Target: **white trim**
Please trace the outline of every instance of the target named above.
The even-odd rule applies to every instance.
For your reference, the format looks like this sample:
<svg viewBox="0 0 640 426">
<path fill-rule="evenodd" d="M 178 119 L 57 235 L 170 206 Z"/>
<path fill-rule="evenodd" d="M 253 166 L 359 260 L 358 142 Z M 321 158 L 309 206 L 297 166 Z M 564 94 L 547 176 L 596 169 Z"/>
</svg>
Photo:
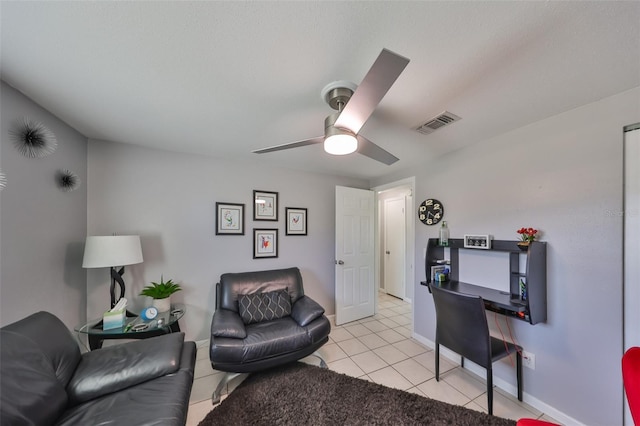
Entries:
<svg viewBox="0 0 640 426">
<path fill-rule="evenodd" d="M 378 192 L 383 191 L 395 188 L 401 186 L 410 186 L 413 190 L 415 187 L 415 177 L 411 177 L 403 179 L 397 181 L 378 186 L 371 189 Z"/>
<path fill-rule="evenodd" d="M 563 424 L 569 424 L 577 426 L 584 426 L 584 424 L 571 417 L 546 403 L 523 391 L 523 402 L 524 402 Z M 508 382 L 494 375 L 493 382 L 495 386 L 508 393 L 515 396 L 517 395 L 517 390 L 515 386 Z M 466 360 L 464 369 L 476 375 L 482 380 L 486 380 L 486 370 L 470 361 Z M 440 354 L 451 361 L 456 365 L 460 365 L 461 356 L 441 345 Z M 435 350 L 435 342 L 432 341 L 414 332 L 411 336 L 418 342 L 430 348 Z"/>
<path fill-rule="evenodd" d="M 408 297 L 403 297 L 405 298 L 400 299 L 407 303 L 412 304 L 412 299 Z M 379 291 L 380 292 L 384 293 L 384 294 L 388 295 L 390 294 L 384 288 L 380 288 Z M 390 295 L 391 297 L 395 297 L 397 296 Z M 376 313 L 378 312 L 376 309 Z"/>
<path fill-rule="evenodd" d="M 209 346 L 210 339 L 205 339 L 205 340 L 200 340 L 196 341 L 195 340 L 196 346 L 198 349 L 210 347 Z"/>
<path fill-rule="evenodd" d="M 332 327 L 336 327 L 335 322 L 335 314 L 331 314 L 329 315 L 325 314 L 325 315 L 328 319 L 329 320 Z"/>
<path fill-rule="evenodd" d="M 640 225 L 640 217 L 637 213 L 640 209 L 640 188 L 638 184 L 638 171 L 640 163 L 637 152 L 640 152 L 640 122 L 634 125 L 625 127 L 623 142 L 623 186 L 624 190 L 623 201 L 623 315 L 623 350 L 625 351 L 631 347 L 640 345 L 640 314 L 637 309 L 637 305 L 640 300 L 640 266 L 636 263 L 640 253 L 640 245 L 636 238 Z M 633 420 L 629 408 L 626 394 L 623 389 L 624 408 L 623 406 L 624 425 L 633 425 Z"/>
</svg>

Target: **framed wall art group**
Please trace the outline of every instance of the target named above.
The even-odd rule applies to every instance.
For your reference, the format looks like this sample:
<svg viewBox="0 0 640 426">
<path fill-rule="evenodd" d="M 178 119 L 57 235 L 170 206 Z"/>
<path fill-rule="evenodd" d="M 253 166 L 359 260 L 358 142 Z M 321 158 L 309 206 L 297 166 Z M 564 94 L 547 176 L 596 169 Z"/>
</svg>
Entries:
<svg viewBox="0 0 640 426">
<path fill-rule="evenodd" d="M 216 235 L 245 235 L 245 204 L 226 202 L 216 202 Z M 258 190 L 253 190 L 253 221 L 265 221 L 278 222 L 278 192 Z M 279 228 L 253 228 L 253 259 L 278 257 L 278 240 Z M 291 236 L 307 236 L 307 208 L 297 207 L 285 207 L 286 230 L 284 235 Z"/>
</svg>

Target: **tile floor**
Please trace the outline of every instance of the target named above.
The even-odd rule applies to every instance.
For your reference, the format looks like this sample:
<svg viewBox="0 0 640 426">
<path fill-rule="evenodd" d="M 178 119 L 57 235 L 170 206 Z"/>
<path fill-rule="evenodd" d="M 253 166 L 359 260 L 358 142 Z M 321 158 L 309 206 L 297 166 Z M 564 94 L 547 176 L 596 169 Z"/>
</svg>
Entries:
<svg viewBox="0 0 640 426">
<path fill-rule="evenodd" d="M 437 383 L 434 372 L 434 351 L 411 339 L 411 324 L 412 320 L 411 305 L 387 294 L 379 293 L 379 312 L 374 316 L 338 327 L 333 326 L 329 342 L 322 347 L 320 351 L 329 368 L 337 372 L 457 405 L 461 405 L 478 411 L 487 412 L 486 385 L 484 381 L 445 358 L 440 360 L 441 380 Z M 208 358 L 208 347 L 198 348 L 195 376 L 186 426 L 196 426 L 212 409 L 210 398 L 223 373 L 213 370 Z M 494 415 L 514 419 L 526 417 L 558 422 L 528 405 L 518 401 L 516 397 L 494 388 Z M 241 377 L 231 382 L 227 387 L 232 391 L 242 381 Z M 303 361 L 318 365 L 318 360 L 314 357 L 307 357 Z"/>
</svg>

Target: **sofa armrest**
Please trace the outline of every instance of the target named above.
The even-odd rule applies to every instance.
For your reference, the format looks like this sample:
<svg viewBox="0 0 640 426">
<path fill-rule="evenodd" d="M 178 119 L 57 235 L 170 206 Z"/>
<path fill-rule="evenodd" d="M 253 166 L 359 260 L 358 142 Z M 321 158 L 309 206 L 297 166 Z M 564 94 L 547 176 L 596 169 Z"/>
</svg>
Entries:
<svg viewBox="0 0 640 426">
<path fill-rule="evenodd" d="M 293 305 L 291 315 L 294 320 L 302 327 L 306 326 L 314 320 L 322 316 L 325 312 L 324 308 L 312 299 L 306 296 L 301 296 Z"/>
<path fill-rule="evenodd" d="M 106 394 L 115 392 L 177 371 L 181 362 L 181 356 L 184 343 L 184 333 L 174 333 L 112 346 L 85 353 L 67 387 L 67 392 L 72 405 L 93 399 Z"/>
<path fill-rule="evenodd" d="M 215 311 L 212 319 L 211 332 L 212 337 L 223 337 L 243 339 L 247 336 L 245 326 L 240 315 L 236 312 L 221 308 L 220 308 Z"/>
</svg>

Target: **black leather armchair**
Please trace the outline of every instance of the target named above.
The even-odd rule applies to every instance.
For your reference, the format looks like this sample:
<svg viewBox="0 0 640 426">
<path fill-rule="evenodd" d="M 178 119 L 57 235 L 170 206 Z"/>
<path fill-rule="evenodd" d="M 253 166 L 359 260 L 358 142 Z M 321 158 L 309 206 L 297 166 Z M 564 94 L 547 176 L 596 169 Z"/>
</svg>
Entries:
<svg viewBox="0 0 640 426">
<path fill-rule="evenodd" d="M 112 346 L 82 354 L 72 334 L 58 318 L 47 312 L 39 312 L 0 329 L 1 353 L 1 383 L 0 425 L 185 425 L 195 365 L 195 342 L 184 342 L 184 333 L 175 333 Z"/>
<path fill-rule="evenodd" d="M 217 306 L 211 323 L 210 358 L 213 369 L 235 374 L 226 374 L 213 394 L 212 401 L 216 403 L 225 384 L 239 373 L 251 373 L 298 360 L 310 355 L 319 356 L 322 365 L 327 366 L 316 351 L 327 342 L 331 327 L 322 307 L 309 297 L 304 295 L 302 278 L 298 267 L 278 270 L 222 274 L 216 288 Z"/>
</svg>

